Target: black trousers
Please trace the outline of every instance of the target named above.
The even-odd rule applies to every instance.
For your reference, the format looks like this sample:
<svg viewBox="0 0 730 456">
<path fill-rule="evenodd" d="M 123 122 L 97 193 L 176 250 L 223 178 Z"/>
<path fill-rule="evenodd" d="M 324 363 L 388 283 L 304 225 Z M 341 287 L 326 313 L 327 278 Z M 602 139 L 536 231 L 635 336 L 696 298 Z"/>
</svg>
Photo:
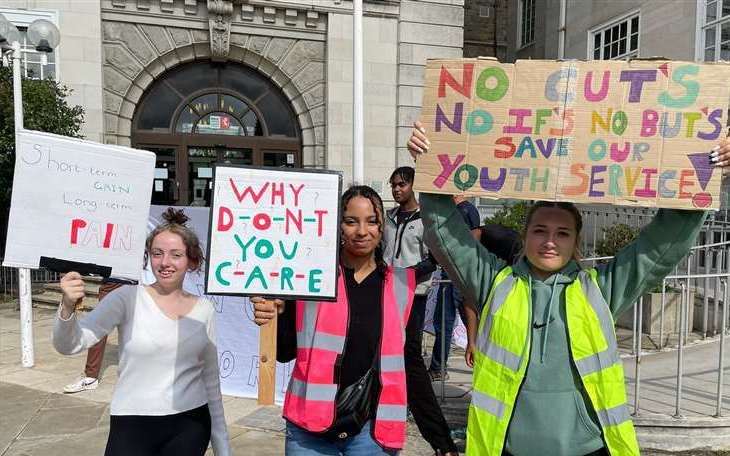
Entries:
<svg viewBox="0 0 730 456">
<path fill-rule="evenodd" d="M 110 431 L 104 456 L 203 456 L 210 440 L 211 428 L 211 420 L 207 404 L 200 407 L 174 415 L 156 416 L 124 415 L 111 415 L 110 420 Z"/>
<path fill-rule="evenodd" d="M 426 369 L 422 354 L 422 338 L 425 315 L 426 295 L 415 295 L 406 331 L 405 359 L 408 405 L 412 413 L 420 433 L 423 437 L 434 449 L 443 452 L 456 451 L 456 447 L 450 435 L 450 430 L 435 396 L 431 381 Z"/>
</svg>

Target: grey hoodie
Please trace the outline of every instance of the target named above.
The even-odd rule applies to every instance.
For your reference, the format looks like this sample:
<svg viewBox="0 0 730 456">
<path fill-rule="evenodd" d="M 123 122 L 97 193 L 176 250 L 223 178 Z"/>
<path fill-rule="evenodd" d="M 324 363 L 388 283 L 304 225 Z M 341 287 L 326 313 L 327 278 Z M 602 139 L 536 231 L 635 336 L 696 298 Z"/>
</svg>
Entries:
<svg viewBox="0 0 730 456">
<path fill-rule="evenodd" d="M 424 295 L 428 292 L 430 275 L 426 273 L 434 271 L 436 267 L 430 259 L 428 249 L 423 240 L 423 226 L 419 209 L 415 210 L 400 226 L 397 222 L 397 215 L 399 208 L 398 206 L 387 211 L 386 216 L 384 234 L 384 261 L 389 265 L 403 268 L 416 267 L 418 277 L 423 279 L 414 292 L 418 295 Z"/>
</svg>

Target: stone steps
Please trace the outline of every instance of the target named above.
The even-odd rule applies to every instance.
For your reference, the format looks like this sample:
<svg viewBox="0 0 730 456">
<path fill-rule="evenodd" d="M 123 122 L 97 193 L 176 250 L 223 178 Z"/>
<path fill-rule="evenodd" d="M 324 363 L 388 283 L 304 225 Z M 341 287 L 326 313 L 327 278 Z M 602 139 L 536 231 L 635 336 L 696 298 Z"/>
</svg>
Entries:
<svg viewBox="0 0 730 456">
<path fill-rule="evenodd" d="M 32 297 L 34 307 L 54 310 L 58 308 L 62 295 L 59 282 L 50 282 L 43 285 L 43 293 L 34 293 Z M 102 279 L 93 277 L 95 278 L 84 277 L 86 296 L 79 310 L 86 311 L 92 310 L 98 302 L 98 295 Z"/>
</svg>

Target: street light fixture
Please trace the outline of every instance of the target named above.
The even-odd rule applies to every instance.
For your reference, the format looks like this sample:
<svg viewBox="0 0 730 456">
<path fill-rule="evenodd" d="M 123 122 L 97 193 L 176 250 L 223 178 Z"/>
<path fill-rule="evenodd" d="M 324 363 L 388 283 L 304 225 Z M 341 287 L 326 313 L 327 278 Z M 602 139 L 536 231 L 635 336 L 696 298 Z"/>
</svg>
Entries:
<svg viewBox="0 0 730 456">
<path fill-rule="evenodd" d="M 39 19 L 31 23 L 27 31 L 28 40 L 34 45 L 36 50 L 40 52 L 49 53 L 60 43 L 60 34 L 58 29 L 54 24 L 47 20 Z"/>
<path fill-rule="evenodd" d="M 21 60 L 22 54 L 29 51 L 22 48 L 20 41 L 21 37 L 17 27 L 0 14 L 0 54 L 5 62 L 5 57 L 12 58 L 14 114 L 16 138 L 16 150 L 18 150 L 17 133 L 23 130 L 23 116 L 21 70 Z M 32 305 L 30 271 L 28 268 L 18 268 L 18 276 L 21 334 L 21 362 L 24 367 L 33 367 L 34 363 L 33 332 L 32 325 Z M 60 34 L 56 26 L 47 20 L 39 19 L 30 24 L 27 31 L 27 38 L 35 46 L 35 50 L 42 53 L 42 63 L 45 64 L 47 54 L 57 47 L 60 41 Z"/>
<path fill-rule="evenodd" d="M 15 25 L 6 19 L 5 16 L 0 13 L 0 44 L 3 48 L 12 46 L 12 42 L 20 41 L 20 33 Z"/>
</svg>

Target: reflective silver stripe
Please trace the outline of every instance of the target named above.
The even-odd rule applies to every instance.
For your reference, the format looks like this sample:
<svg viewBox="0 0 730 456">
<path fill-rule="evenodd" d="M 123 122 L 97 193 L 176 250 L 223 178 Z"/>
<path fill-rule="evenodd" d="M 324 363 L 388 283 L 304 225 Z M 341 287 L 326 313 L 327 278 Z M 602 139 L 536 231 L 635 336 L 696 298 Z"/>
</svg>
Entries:
<svg viewBox="0 0 730 456">
<path fill-rule="evenodd" d="M 393 268 L 393 274 L 392 274 L 394 285 L 394 296 L 398 306 L 400 317 L 404 327 L 406 326 L 405 317 L 404 319 L 405 310 L 408 304 L 408 270 L 403 268 Z"/>
<path fill-rule="evenodd" d="M 407 415 L 407 406 L 397 405 L 380 404 L 377 409 L 376 420 L 397 421 L 406 421 Z"/>
<path fill-rule="evenodd" d="M 598 353 L 575 361 L 577 369 L 582 376 L 585 376 L 594 373 L 612 366 L 620 360 L 618 352 L 608 349 Z"/>
<path fill-rule="evenodd" d="M 306 348 L 311 346 L 315 331 L 316 318 L 318 310 L 319 303 L 314 301 L 303 301 L 303 311 L 302 330 L 297 332 L 297 346 L 300 348 Z"/>
<path fill-rule="evenodd" d="M 598 418 L 602 426 L 614 426 L 619 425 L 631 419 L 628 408 L 626 403 L 609 409 L 601 410 L 596 410 Z"/>
<path fill-rule="evenodd" d="M 491 300 L 488 304 L 489 308 L 485 308 L 481 315 L 486 318 L 484 325 L 477 338 L 477 347 L 482 353 L 486 353 L 486 348 L 493 321 L 492 315 L 494 315 L 504 303 L 509 293 L 512 289 L 517 279 L 514 275 L 509 275 L 494 289 Z"/>
<path fill-rule="evenodd" d="M 333 351 L 341 354 L 344 348 L 345 340 L 345 336 L 338 336 L 320 332 L 314 335 L 314 340 L 309 339 L 305 340 L 303 344 L 298 344 L 298 348 L 314 348 Z M 300 333 L 298 333 L 298 343 L 300 337 Z"/>
<path fill-rule="evenodd" d="M 506 406 L 504 403 L 484 393 L 474 390 L 472 392 L 472 399 L 471 403 L 477 408 L 494 416 L 498 419 L 502 419 L 505 412 Z"/>
<path fill-rule="evenodd" d="M 581 271 L 579 275 L 581 282 L 582 288 L 586 298 L 598 317 L 604 336 L 608 346 L 607 350 L 610 352 L 618 352 L 614 329 L 614 321 L 609 308 L 600 290 L 587 271 Z"/>
<path fill-rule="evenodd" d="M 405 369 L 403 356 L 399 355 L 383 355 L 380 359 L 380 367 L 381 371 L 386 372 L 397 372 L 404 371 Z"/>
<path fill-rule="evenodd" d="M 335 398 L 337 390 L 337 385 L 331 384 L 318 384 L 306 383 L 293 377 L 292 377 L 289 387 L 289 391 L 296 396 L 305 398 L 306 400 L 325 401 L 333 401 Z"/>
<path fill-rule="evenodd" d="M 490 341 L 487 344 L 486 349 L 479 348 L 481 352 L 494 361 L 510 369 L 516 373 L 519 369 L 522 358 L 501 347 Z"/>
</svg>

